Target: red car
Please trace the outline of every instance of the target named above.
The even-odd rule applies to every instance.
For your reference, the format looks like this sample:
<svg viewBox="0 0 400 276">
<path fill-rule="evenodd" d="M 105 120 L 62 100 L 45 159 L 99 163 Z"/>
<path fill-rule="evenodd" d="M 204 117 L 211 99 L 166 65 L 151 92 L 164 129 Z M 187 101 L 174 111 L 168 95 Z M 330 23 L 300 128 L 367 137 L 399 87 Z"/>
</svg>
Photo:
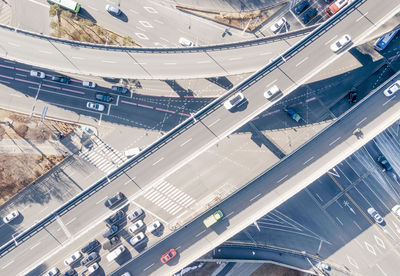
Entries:
<svg viewBox="0 0 400 276">
<path fill-rule="evenodd" d="M 161 259 L 161 262 L 165 264 L 166 263 L 176 256 L 177 252 L 173 247 L 172 249 L 171 249 L 161 256 L 160 261 Z"/>
</svg>

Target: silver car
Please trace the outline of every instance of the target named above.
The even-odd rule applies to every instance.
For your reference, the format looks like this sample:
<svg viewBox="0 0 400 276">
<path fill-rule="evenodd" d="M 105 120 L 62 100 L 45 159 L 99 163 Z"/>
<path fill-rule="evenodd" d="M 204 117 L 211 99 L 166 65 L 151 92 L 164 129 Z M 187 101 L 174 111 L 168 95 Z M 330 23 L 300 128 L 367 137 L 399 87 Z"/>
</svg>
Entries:
<svg viewBox="0 0 400 276">
<path fill-rule="evenodd" d="M 227 100 L 224 103 L 224 107 L 228 110 L 229 110 L 236 106 L 240 103 L 245 99 L 244 96 L 240 91 L 232 96 Z"/>
<path fill-rule="evenodd" d="M 143 210 L 140 208 L 137 209 L 131 214 L 127 216 L 127 218 L 129 221 L 133 221 L 137 219 L 143 214 Z"/>
<path fill-rule="evenodd" d="M 394 94 L 399 90 L 400 90 L 400 80 L 397 80 L 396 82 L 386 89 L 384 91 L 384 95 L 388 97 L 392 96 Z"/>
<path fill-rule="evenodd" d="M 83 256 L 82 255 L 79 251 L 75 251 L 77 252 L 74 252 L 71 256 L 64 260 L 64 264 L 68 266 L 69 265 L 73 264 L 74 263 Z"/>
<path fill-rule="evenodd" d="M 86 108 L 87 107 L 88 109 L 92 109 L 98 111 L 104 111 L 105 107 L 103 104 L 100 104 L 92 102 L 87 102 Z"/>
<path fill-rule="evenodd" d="M 121 10 L 120 9 L 109 4 L 108 3 L 105 7 L 105 10 L 111 14 L 115 15 L 119 15 L 121 14 Z"/>
<path fill-rule="evenodd" d="M 384 220 L 383 219 L 377 211 L 372 207 L 370 207 L 367 211 L 371 216 L 372 217 L 374 218 L 375 222 L 379 223 L 377 224 L 382 224 Z"/>
<path fill-rule="evenodd" d="M 132 246 L 134 246 L 142 241 L 143 241 L 145 236 L 143 232 L 141 232 L 139 233 L 130 239 L 130 241 L 129 241 Z"/>
</svg>

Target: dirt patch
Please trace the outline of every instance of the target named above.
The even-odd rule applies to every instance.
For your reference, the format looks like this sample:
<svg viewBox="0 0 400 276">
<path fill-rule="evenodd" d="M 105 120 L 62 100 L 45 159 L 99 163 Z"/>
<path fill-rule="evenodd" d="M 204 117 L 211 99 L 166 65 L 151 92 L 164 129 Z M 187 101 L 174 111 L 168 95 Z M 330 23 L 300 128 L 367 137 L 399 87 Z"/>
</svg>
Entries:
<svg viewBox="0 0 400 276">
<path fill-rule="evenodd" d="M 51 35 L 59 38 L 77 41 L 111 45 L 125 46 L 142 47 L 129 36 L 122 36 L 96 24 L 93 20 L 83 18 L 79 14 L 75 14 L 69 11 L 61 9 L 58 5 L 50 5 L 49 16 L 54 19 L 50 22 L 50 26 L 54 31 Z"/>
<path fill-rule="evenodd" d="M 305 276 L 309 274 L 302 272 L 284 267 L 272 264 L 264 264 L 249 276 Z"/>
<path fill-rule="evenodd" d="M 9 199 L 38 178 L 48 172 L 52 168 L 68 156 L 64 154 L 55 155 L 53 154 L 25 153 L 20 153 L 0 152 L 0 205 L 4 204 Z M 6 143 L 12 142 L 17 143 L 17 140 L 23 140 L 33 148 L 47 141 L 51 140 L 53 144 L 61 143 L 56 136 L 60 134 L 65 137 L 75 130 L 77 125 L 49 120 L 44 120 L 41 124 L 39 119 L 35 118 L 29 120 L 28 116 L 18 113 L 14 113 L 0 109 L 0 122 L 3 122 L 0 126 L 0 149 L 5 149 L 10 146 Z M 4 124 L 4 122 L 12 122 L 11 125 Z"/>
<path fill-rule="evenodd" d="M 288 3 L 287 1 L 284 1 L 260 10 L 251 11 L 231 12 L 227 12 L 207 10 L 202 10 L 200 9 L 182 6 L 176 6 L 177 9 L 191 14 L 211 20 L 234 28 L 243 30 L 244 28 L 248 32 L 253 32 L 264 24 L 264 22 L 280 10 L 285 7 Z"/>
</svg>

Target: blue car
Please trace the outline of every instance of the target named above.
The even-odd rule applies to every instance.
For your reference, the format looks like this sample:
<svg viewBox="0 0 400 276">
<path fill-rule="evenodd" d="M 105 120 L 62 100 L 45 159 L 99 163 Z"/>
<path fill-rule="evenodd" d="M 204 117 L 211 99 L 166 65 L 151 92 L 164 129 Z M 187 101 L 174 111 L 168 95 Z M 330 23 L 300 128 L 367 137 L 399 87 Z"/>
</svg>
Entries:
<svg viewBox="0 0 400 276">
<path fill-rule="evenodd" d="M 304 14 L 302 20 L 304 24 L 307 24 L 312 18 L 316 16 L 318 12 L 317 13 L 317 9 L 313 8 L 311 9 L 310 9 L 305 13 Z"/>
<path fill-rule="evenodd" d="M 299 4 L 295 6 L 294 11 L 295 14 L 298 15 L 300 14 L 310 5 L 308 1 L 306 0 L 307 1 L 303 1 L 299 3 Z"/>
</svg>

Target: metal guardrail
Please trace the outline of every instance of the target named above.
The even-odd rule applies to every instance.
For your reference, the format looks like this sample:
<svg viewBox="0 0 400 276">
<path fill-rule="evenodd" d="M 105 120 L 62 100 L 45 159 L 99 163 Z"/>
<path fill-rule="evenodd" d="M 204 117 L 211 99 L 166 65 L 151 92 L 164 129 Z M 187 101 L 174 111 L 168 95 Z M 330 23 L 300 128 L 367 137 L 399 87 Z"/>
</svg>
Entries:
<svg viewBox="0 0 400 276">
<path fill-rule="evenodd" d="M 120 46 L 106 45 L 84 42 L 80 42 L 63 39 L 28 31 L 5 25 L 0 24 L 0 28 L 21 34 L 63 44 L 70 45 L 74 47 L 80 47 L 106 50 L 110 51 L 114 51 L 144 53 L 164 53 L 166 54 L 171 53 L 198 52 L 217 51 L 247 47 L 256 45 L 260 45 L 271 42 L 278 41 L 284 38 L 296 37 L 308 33 L 317 28 L 317 25 L 307 27 L 296 31 L 280 34 L 270 37 L 260 38 L 248 41 L 235 42 L 229 43 L 203 46 L 179 48 L 155 48 L 148 47 L 144 48 Z"/>
<path fill-rule="evenodd" d="M 3 245 L 0 249 L 0 257 L 2 257 L 14 248 L 16 243 L 21 243 L 55 220 L 57 216 L 61 216 L 94 193 L 101 189 L 119 175 L 121 174 L 124 169 L 130 168 L 137 164 L 181 133 L 187 130 L 190 126 L 195 124 L 193 118 L 200 119 L 208 115 L 220 106 L 223 101 L 232 94 L 239 90 L 243 90 L 259 80 L 269 72 L 273 70 L 277 66 L 292 56 L 307 45 L 313 41 L 322 33 L 342 19 L 351 11 L 356 7 L 368 0 L 354 0 L 340 13 L 333 17 L 317 28 L 305 38 L 296 44 L 291 48 L 278 57 L 266 66 L 255 73 L 239 84 L 234 87 L 221 97 L 216 99 L 195 114 L 194 116 L 187 119 L 179 125 L 174 128 L 165 135 L 145 149 L 136 156 L 129 160 L 123 165 L 115 170 L 88 189 L 66 203 L 57 210 L 43 219 L 39 222 L 11 240 Z M 172 233 L 162 239 L 163 240 L 167 239 Z M 150 246 L 145 252 L 152 248 Z"/>
</svg>

